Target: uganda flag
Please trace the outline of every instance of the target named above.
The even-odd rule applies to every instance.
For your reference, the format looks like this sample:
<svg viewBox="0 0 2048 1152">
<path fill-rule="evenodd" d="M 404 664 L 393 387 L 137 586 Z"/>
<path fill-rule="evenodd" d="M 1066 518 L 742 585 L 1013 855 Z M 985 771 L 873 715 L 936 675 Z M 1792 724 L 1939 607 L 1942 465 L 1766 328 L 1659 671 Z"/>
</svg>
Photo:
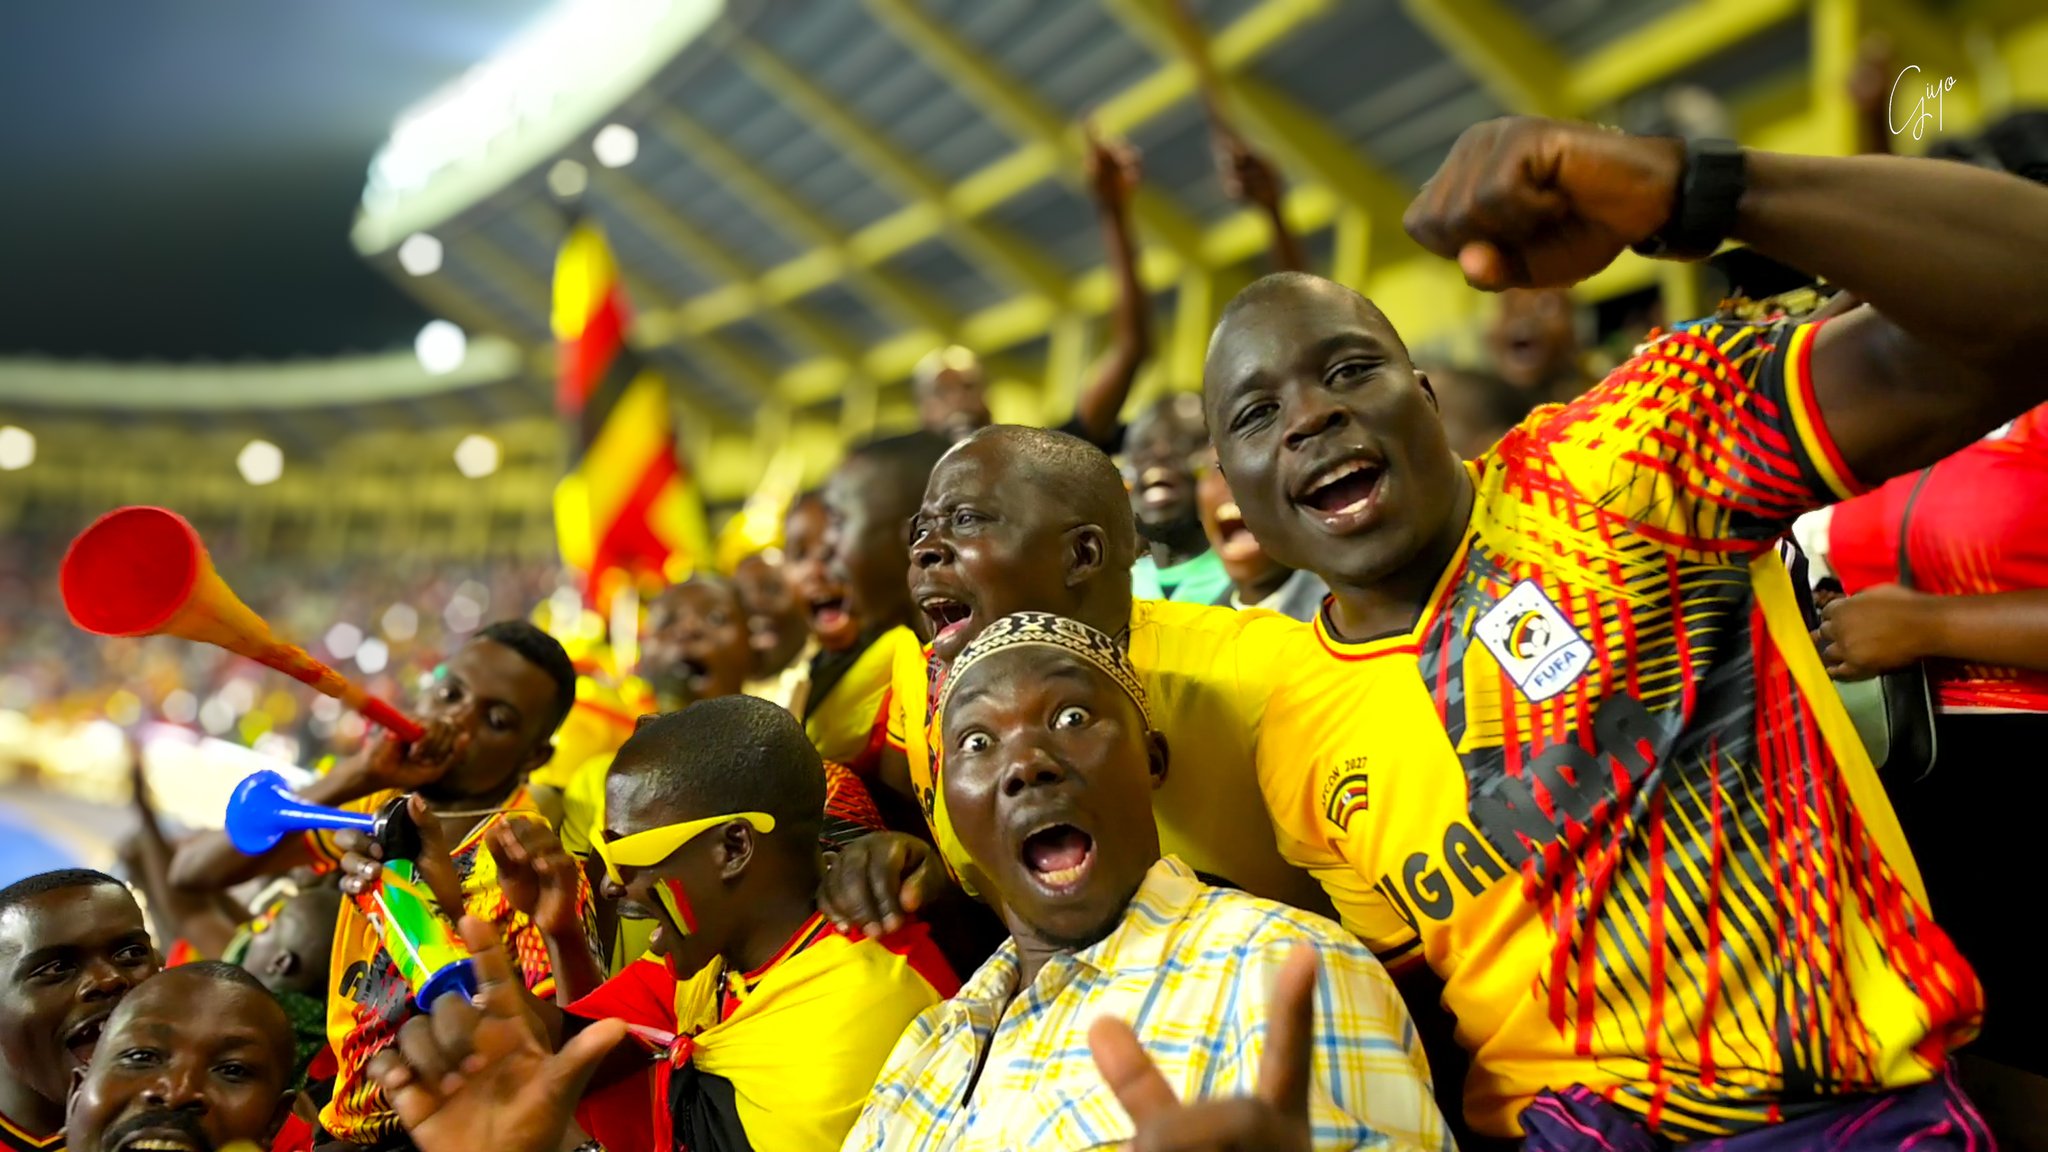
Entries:
<svg viewBox="0 0 2048 1152">
<path fill-rule="evenodd" d="M 559 252 L 555 270 L 552 327 L 559 343 L 558 406 L 570 432 L 570 470 L 556 489 L 555 514 L 563 560 L 586 574 L 587 598 L 601 606 L 626 579 L 677 579 L 710 556 L 702 502 L 677 451 L 668 389 L 664 375 L 633 352 L 625 343 L 630 317 L 615 263 L 600 229 L 587 219 L 573 224 Z"/>
</svg>

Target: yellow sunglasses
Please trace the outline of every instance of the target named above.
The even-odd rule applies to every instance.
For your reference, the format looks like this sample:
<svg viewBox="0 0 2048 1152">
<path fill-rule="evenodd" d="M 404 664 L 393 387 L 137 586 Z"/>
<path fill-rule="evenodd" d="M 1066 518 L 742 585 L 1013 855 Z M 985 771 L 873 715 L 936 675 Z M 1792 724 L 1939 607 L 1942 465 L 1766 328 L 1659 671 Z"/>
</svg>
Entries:
<svg viewBox="0 0 2048 1152">
<path fill-rule="evenodd" d="M 760 811 L 713 816 L 660 827 L 609 841 L 600 833 L 593 846 L 605 867 L 607 876 L 615 883 L 624 885 L 618 869 L 622 867 L 641 869 L 658 865 L 690 840 L 713 827 L 735 820 L 744 821 L 763 834 L 773 832 L 776 822 L 772 815 Z"/>
</svg>

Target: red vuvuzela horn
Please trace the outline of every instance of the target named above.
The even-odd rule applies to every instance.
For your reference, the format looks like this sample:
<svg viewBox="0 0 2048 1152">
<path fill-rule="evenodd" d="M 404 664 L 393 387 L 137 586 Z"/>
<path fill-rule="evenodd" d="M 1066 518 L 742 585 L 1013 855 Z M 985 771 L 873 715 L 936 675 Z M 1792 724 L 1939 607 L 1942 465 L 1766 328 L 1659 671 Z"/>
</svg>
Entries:
<svg viewBox="0 0 2048 1152">
<path fill-rule="evenodd" d="M 422 738 L 424 731 L 389 703 L 370 694 L 300 648 L 276 640 L 265 621 L 240 601 L 218 574 L 198 534 L 186 520 L 167 509 L 131 505 L 101 516 L 73 540 L 60 567 L 60 587 L 68 614 L 79 627 L 96 634 L 111 636 L 173 635 L 222 647 L 282 672 L 347 705 L 407 742 Z"/>
</svg>

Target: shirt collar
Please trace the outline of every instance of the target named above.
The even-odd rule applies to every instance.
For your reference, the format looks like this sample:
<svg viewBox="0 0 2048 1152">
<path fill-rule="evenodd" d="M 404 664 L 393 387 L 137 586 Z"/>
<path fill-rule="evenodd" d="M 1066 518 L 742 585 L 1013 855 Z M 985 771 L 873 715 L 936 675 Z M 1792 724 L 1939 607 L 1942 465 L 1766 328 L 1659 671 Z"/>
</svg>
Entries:
<svg viewBox="0 0 2048 1152">
<path fill-rule="evenodd" d="M 1165 855 L 1151 866 L 1116 927 L 1101 940 L 1072 955 L 1073 962 L 1104 974 L 1150 971 L 1164 964 L 1170 935 L 1167 929 L 1186 915 L 1202 891 L 1203 884 L 1179 858 Z M 1021 959 L 1014 939 L 1007 940 L 967 983 L 952 1002 L 974 1014 L 1000 1017 L 1005 1007 L 1020 994 Z"/>
</svg>

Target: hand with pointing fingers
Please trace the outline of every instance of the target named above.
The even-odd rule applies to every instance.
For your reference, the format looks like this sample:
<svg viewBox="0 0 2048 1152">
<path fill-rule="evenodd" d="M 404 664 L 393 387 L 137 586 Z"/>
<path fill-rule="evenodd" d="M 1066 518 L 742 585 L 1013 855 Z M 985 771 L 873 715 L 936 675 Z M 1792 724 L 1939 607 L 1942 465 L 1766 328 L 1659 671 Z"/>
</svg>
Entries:
<svg viewBox="0 0 2048 1152">
<path fill-rule="evenodd" d="M 1319 967 L 1313 945 L 1300 944 L 1288 956 L 1276 978 L 1268 1013 L 1266 1046 L 1255 1093 L 1250 1097 L 1183 1102 L 1152 1062 L 1127 1022 L 1109 1017 L 1098 1018 L 1089 1029 L 1090 1047 L 1097 1067 L 1134 1124 L 1133 1152 L 1287 1152 L 1311 1150 L 1310 1083 L 1312 1072 L 1313 1002 Z"/>
<path fill-rule="evenodd" d="M 368 1069 L 421 1152 L 553 1152 L 561 1145 L 585 1086 L 605 1056 L 626 1033 L 622 1020 L 602 1020 L 583 1030 L 557 1053 L 549 1051 L 530 1020 L 518 978 L 494 928 L 480 919 L 465 916 L 459 928 L 475 962 L 479 993 L 474 1006 L 455 995 L 438 999 L 430 1015 L 408 1020 L 395 1044 L 375 1056 Z"/>
</svg>

